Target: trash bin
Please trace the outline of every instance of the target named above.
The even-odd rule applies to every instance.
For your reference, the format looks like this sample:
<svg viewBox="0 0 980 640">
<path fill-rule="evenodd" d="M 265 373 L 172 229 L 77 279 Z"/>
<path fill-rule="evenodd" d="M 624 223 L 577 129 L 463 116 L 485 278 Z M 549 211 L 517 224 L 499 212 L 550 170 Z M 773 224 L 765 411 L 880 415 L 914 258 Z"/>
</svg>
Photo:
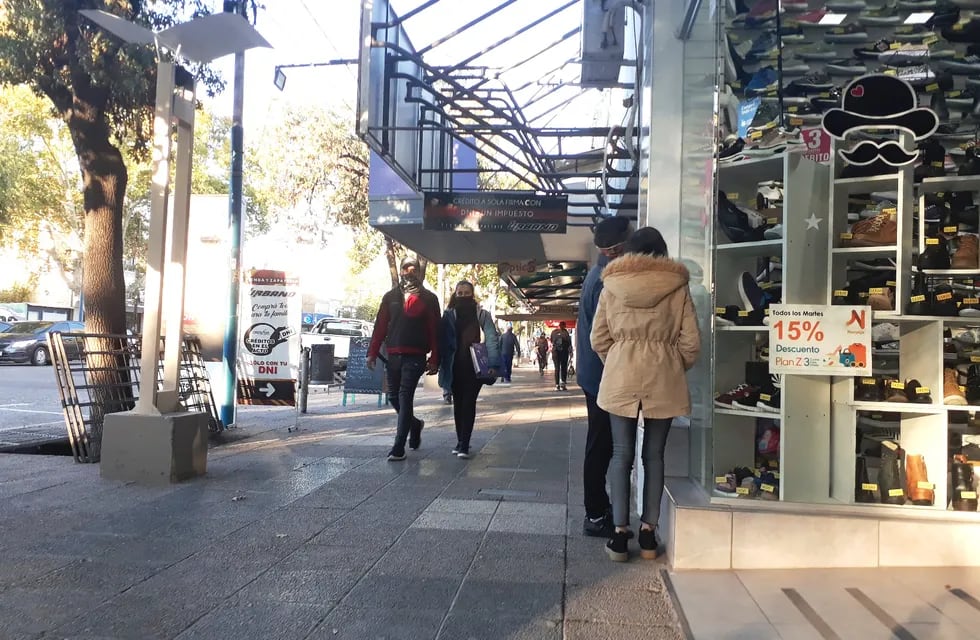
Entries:
<svg viewBox="0 0 980 640">
<path fill-rule="evenodd" d="M 334 345 L 330 344 L 311 344 L 310 365 L 310 385 L 329 385 L 333 383 Z"/>
</svg>

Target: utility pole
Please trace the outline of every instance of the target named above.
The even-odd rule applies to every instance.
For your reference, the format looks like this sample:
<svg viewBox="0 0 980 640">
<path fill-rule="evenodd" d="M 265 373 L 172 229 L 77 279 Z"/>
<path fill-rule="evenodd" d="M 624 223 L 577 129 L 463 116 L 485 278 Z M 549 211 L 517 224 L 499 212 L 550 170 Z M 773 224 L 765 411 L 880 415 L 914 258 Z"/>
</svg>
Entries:
<svg viewBox="0 0 980 640">
<path fill-rule="evenodd" d="M 237 396 L 238 323 L 241 270 L 241 249 L 243 206 L 242 196 L 243 188 L 243 118 L 245 61 L 244 52 L 237 52 L 235 56 L 233 99 L 233 117 L 231 133 L 231 166 L 229 228 L 231 239 L 230 263 L 232 270 L 229 286 L 228 315 L 223 345 L 223 390 L 219 418 L 226 427 L 234 425 L 236 420 Z M 224 0 L 224 11 L 246 17 L 246 0 Z"/>
</svg>

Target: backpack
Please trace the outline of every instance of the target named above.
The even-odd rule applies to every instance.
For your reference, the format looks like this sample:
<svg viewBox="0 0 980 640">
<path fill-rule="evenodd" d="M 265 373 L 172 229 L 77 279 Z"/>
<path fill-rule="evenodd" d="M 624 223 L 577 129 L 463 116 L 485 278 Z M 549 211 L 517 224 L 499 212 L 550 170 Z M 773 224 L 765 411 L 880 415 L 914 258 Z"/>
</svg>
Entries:
<svg viewBox="0 0 980 640">
<path fill-rule="evenodd" d="M 568 332 L 560 331 L 553 337 L 552 344 L 553 342 L 553 348 L 558 351 L 564 351 L 568 350 L 569 346 L 569 337 L 567 333 Z"/>
</svg>

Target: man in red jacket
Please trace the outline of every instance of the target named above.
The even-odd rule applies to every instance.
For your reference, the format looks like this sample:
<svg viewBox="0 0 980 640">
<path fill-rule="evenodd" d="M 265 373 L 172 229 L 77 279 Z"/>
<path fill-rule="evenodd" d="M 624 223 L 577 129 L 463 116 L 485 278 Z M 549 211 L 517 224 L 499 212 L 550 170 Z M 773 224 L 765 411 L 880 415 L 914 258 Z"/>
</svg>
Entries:
<svg viewBox="0 0 980 640">
<path fill-rule="evenodd" d="M 408 256 L 401 262 L 401 282 L 383 297 L 376 318 L 367 358 L 367 368 L 374 370 L 382 345 L 386 346 L 388 358 L 386 368 L 389 401 L 398 414 L 394 445 L 388 455 L 388 461 L 400 461 L 406 458 L 405 445 L 414 450 L 419 448 L 424 421 L 414 417 L 414 395 L 423 371 L 431 376 L 438 372 L 438 332 L 441 313 L 438 300 L 434 294 L 424 288 L 418 272 L 418 261 Z"/>
</svg>

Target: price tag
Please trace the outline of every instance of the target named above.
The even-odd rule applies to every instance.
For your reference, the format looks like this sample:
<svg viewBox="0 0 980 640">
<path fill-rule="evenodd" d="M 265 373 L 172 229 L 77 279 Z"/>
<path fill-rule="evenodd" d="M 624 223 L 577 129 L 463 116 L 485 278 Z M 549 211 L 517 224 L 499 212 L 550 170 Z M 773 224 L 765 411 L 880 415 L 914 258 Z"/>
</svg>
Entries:
<svg viewBox="0 0 980 640">
<path fill-rule="evenodd" d="M 942 162 L 930 162 L 931 166 L 935 168 L 942 168 L 944 167 L 944 163 Z M 938 85 L 929 85 L 932 86 L 936 86 L 938 89 Z"/>
<path fill-rule="evenodd" d="M 862 483 L 861 488 L 866 491 L 877 491 L 878 489 L 878 485 L 873 483 Z"/>
<path fill-rule="evenodd" d="M 742 317 L 742 318 L 750 316 L 749 315 L 749 311 L 745 310 L 741 310 L 739 311 L 738 312 L 738 317 Z"/>
<path fill-rule="evenodd" d="M 892 381 L 890 384 L 890 388 L 897 390 L 903 390 L 905 389 L 905 385 L 903 382 L 897 381 Z"/>
<path fill-rule="evenodd" d="M 952 31 L 960 31 L 964 30 L 965 24 L 966 23 L 958 22 L 954 24 L 953 24 L 951 28 Z"/>
<path fill-rule="evenodd" d="M 932 83 L 928 85 L 927 85 L 925 89 L 927 93 L 930 93 L 935 92 L 939 90 L 939 84 L 937 83 Z M 939 163 L 939 166 L 942 166 L 942 163 Z M 935 163 L 932 164 L 935 166 Z"/>
<path fill-rule="evenodd" d="M 916 394 L 925 395 L 930 394 L 930 389 L 927 387 L 918 387 L 914 390 Z"/>
<path fill-rule="evenodd" d="M 897 286 L 897 282 L 895 281 L 886 281 L 886 286 L 890 287 L 894 287 Z"/>
<path fill-rule="evenodd" d="M 946 293 L 937 294 L 936 299 L 939 301 L 947 301 L 952 299 L 954 295 L 950 292 L 946 292 Z"/>
<path fill-rule="evenodd" d="M 947 93 L 946 93 L 945 97 L 949 99 L 958 98 L 962 95 L 962 91 L 958 90 L 954 90 Z"/>
<path fill-rule="evenodd" d="M 930 490 L 934 490 L 936 484 L 924 481 L 918 481 L 917 484 L 917 488 L 920 489 Z"/>
<path fill-rule="evenodd" d="M 789 120 L 789 124 L 792 126 L 802 126 L 804 123 L 803 119 L 802 119 L 798 117 L 791 117 Z"/>
<path fill-rule="evenodd" d="M 772 225 L 774 225 L 778 223 L 780 219 L 773 217 L 766 219 L 766 223 Z"/>
<path fill-rule="evenodd" d="M 883 71 L 883 75 L 896 76 L 897 76 L 897 71 L 894 69 L 889 68 Z"/>
<path fill-rule="evenodd" d="M 774 486 L 770 484 L 765 484 L 765 483 L 760 486 L 762 491 L 764 491 L 768 493 L 774 493 L 775 491 L 775 486 Z"/>
<path fill-rule="evenodd" d="M 873 378 L 861 378 L 860 382 L 864 385 L 876 385 L 877 383 L 877 379 Z"/>
<path fill-rule="evenodd" d="M 888 492 L 888 496 L 891 497 L 899 497 L 904 496 L 904 490 L 899 488 L 897 489 L 890 489 Z"/>
<path fill-rule="evenodd" d="M 928 246 L 938 246 L 940 242 L 938 238 L 926 238 L 925 243 Z"/>
<path fill-rule="evenodd" d="M 980 298 L 966 298 L 963 300 L 963 304 L 968 305 L 973 305 L 980 304 Z"/>
<path fill-rule="evenodd" d="M 937 43 L 939 40 L 938 36 L 932 35 L 923 39 L 922 43 L 927 46 Z M 958 94 L 961 92 L 954 92 Z"/>
<path fill-rule="evenodd" d="M 734 89 L 741 89 L 742 85 L 741 81 L 734 81 L 730 83 L 731 88 Z"/>
<path fill-rule="evenodd" d="M 750 492 L 748 488 L 742 487 L 738 487 L 736 490 L 737 495 L 745 496 L 749 495 Z"/>
<path fill-rule="evenodd" d="M 757 469 L 755 470 L 754 471 L 754 476 L 757 478 L 761 478 L 761 471 Z"/>
<path fill-rule="evenodd" d="M 973 363 L 980 363 L 980 356 L 971 356 L 969 360 Z"/>
<path fill-rule="evenodd" d="M 835 290 L 833 294 L 835 298 L 836 297 L 843 297 L 845 298 L 849 296 L 849 292 L 846 290 Z"/>
<path fill-rule="evenodd" d="M 870 307 L 859 305 L 822 305 L 781 304 L 770 305 L 769 338 L 770 355 L 769 364 L 770 374 L 826 375 L 864 377 L 871 375 L 871 328 L 872 313 Z"/>
<path fill-rule="evenodd" d="M 893 207 L 889 207 L 891 208 L 883 208 L 881 211 L 882 214 L 886 214 L 892 216 L 896 216 L 897 214 L 897 208 Z"/>
<path fill-rule="evenodd" d="M 755 140 L 761 139 L 764 134 L 764 132 L 760 130 L 757 130 L 750 133 L 749 134 L 749 139 L 754 141 Z"/>
<path fill-rule="evenodd" d="M 886 288 L 876 287 L 874 288 L 870 288 L 869 290 L 869 294 L 872 295 L 885 295 L 886 293 Z"/>
<path fill-rule="evenodd" d="M 767 402 L 772 400 L 772 396 L 770 394 L 766 394 L 762 393 L 764 394 L 760 394 L 760 400 L 763 401 Z"/>
<path fill-rule="evenodd" d="M 731 192 L 727 194 L 727 196 L 730 201 L 736 201 L 738 200 L 740 196 L 738 192 Z"/>
<path fill-rule="evenodd" d="M 722 314 L 726 313 L 727 309 L 723 307 L 716 307 L 715 309 L 715 313 L 718 314 Z"/>
<path fill-rule="evenodd" d="M 966 500 L 973 499 L 977 499 L 977 492 L 973 491 L 959 491 L 960 498 Z"/>
<path fill-rule="evenodd" d="M 954 234 L 958 232 L 958 227 L 956 226 L 948 226 L 943 228 L 943 233 L 950 234 Z"/>
<path fill-rule="evenodd" d="M 840 239 L 845 240 L 849 240 L 853 239 L 853 234 L 851 233 L 841 233 L 840 235 Z"/>
<path fill-rule="evenodd" d="M 892 50 L 899 49 L 902 45 L 901 43 L 895 42 L 889 44 L 889 49 Z"/>
<path fill-rule="evenodd" d="M 914 303 L 925 302 L 927 296 L 919 294 L 921 295 L 919 295 L 911 296 L 910 301 L 910 302 Z"/>
<path fill-rule="evenodd" d="M 718 484 L 724 484 L 728 481 L 727 477 L 723 476 L 719 476 L 715 477 L 715 483 Z"/>
</svg>

